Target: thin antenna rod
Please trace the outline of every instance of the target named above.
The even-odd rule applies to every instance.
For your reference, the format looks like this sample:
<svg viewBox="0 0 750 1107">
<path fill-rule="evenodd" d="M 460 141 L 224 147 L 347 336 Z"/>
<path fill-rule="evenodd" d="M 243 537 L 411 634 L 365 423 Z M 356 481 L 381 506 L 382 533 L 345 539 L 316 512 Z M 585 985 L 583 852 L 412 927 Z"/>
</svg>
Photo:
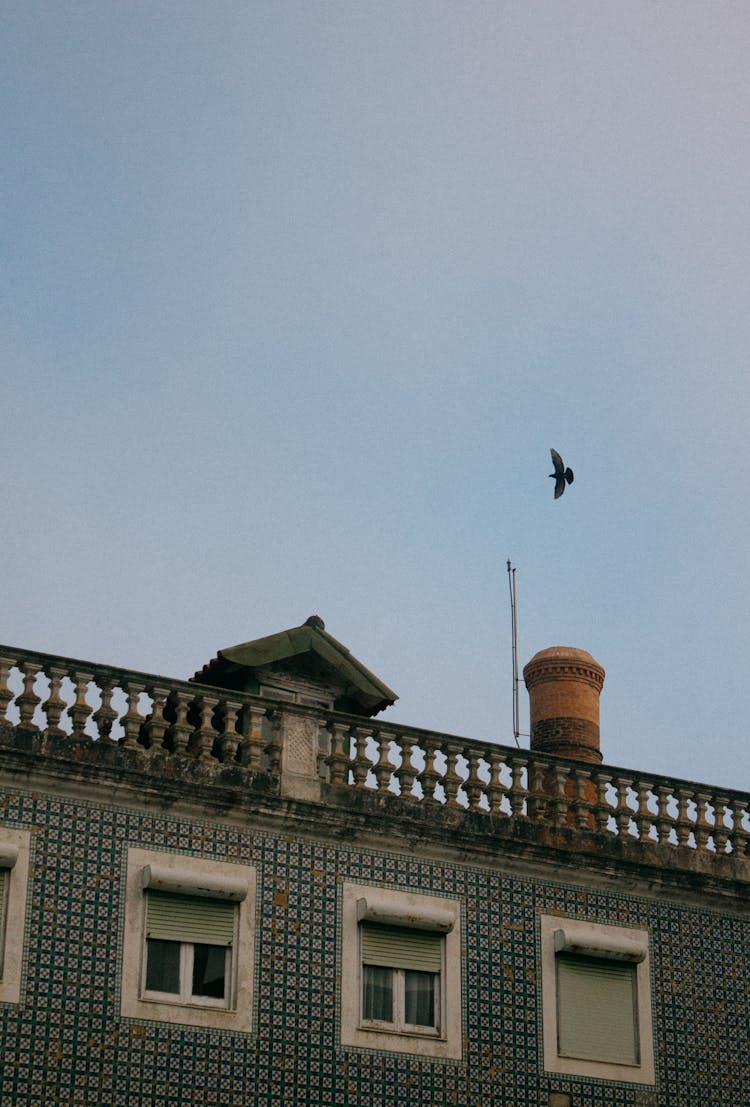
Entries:
<svg viewBox="0 0 750 1107">
<path fill-rule="evenodd" d="M 516 569 L 512 567 L 510 559 L 507 559 L 507 565 L 511 611 L 512 637 L 513 696 L 513 733 L 516 744 L 520 749 L 519 738 L 519 702 L 518 651 Z"/>
</svg>

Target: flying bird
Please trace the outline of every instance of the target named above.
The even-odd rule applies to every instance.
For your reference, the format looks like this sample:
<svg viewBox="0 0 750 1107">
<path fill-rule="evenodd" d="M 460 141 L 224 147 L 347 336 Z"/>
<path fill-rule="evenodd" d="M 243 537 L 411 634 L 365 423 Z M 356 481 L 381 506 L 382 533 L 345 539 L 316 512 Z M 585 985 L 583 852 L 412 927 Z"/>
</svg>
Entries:
<svg viewBox="0 0 750 1107">
<path fill-rule="evenodd" d="M 570 467 L 566 468 L 560 455 L 555 449 L 550 449 L 551 456 L 554 468 L 554 472 L 548 476 L 555 479 L 555 484 L 554 499 L 559 498 L 565 492 L 566 483 L 571 484 L 574 479 L 574 474 Z"/>
</svg>

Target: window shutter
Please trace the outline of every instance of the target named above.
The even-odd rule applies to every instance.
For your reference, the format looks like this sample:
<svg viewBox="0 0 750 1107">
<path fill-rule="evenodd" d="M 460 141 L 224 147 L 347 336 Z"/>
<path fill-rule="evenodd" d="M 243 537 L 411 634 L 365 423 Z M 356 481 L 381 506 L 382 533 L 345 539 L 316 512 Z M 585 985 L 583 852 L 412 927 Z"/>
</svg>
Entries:
<svg viewBox="0 0 750 1107">
<path fill-rule="evenodd" d="M 154 891 L 147 893 L 147 938 L 222 946 L 231 946 L 234 939 L 235 917 L 235 905 L 230 902 Z"/>
<path fill-rule="evenodd" d="M 563 1056 L 633 1065 L 639 1063 L 638 1035 L 636 1012 L 636 970 L 634 965 L 593 958 L 577 958 L 561 955 L 557 957 L 558 1052 Z"/>
<path fill-rule="evenodd" d="M 361 936 L 362 964 L 417 971 L 440 972 L 442 967 L 442 938 L 440 934 L 411 928 L 361 923 Z"/>
</svg>

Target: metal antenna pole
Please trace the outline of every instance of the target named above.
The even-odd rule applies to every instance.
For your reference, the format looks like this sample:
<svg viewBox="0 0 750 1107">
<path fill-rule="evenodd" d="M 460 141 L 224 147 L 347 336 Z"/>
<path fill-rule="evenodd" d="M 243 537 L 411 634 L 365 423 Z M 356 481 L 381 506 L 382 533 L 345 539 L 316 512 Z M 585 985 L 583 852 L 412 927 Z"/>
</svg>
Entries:
<svg viewBox="0 0 750 1107">
<path fill-rule="evenodd" d="M 512 637 L 513 696 L 513 733 L 516 744 L 520 749 L 519 738 L 519 697 L 518 688 L 519 684 L 518 669 L 517 609 L 516 570 L 507 559 L 507 565 L 511 611 Z"/>
</svg>

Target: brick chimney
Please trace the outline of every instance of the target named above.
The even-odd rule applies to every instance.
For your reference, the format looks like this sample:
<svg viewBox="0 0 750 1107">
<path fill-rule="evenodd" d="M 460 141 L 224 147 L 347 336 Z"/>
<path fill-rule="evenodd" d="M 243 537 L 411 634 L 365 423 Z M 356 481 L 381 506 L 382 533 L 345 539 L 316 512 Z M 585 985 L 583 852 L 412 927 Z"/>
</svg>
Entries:
<svg viewBox="0 0 750 1107">
<path fill-rule="evenodd" d="M 524 667 L 523 674 L 530 701 L 531 749 L 590 763 L 601 763 L 599 715 L 599 696 L 604 683 L 605 671 L 588 652 L 576 648 L 555 646 L 538 652 Z"/>
</svg>

